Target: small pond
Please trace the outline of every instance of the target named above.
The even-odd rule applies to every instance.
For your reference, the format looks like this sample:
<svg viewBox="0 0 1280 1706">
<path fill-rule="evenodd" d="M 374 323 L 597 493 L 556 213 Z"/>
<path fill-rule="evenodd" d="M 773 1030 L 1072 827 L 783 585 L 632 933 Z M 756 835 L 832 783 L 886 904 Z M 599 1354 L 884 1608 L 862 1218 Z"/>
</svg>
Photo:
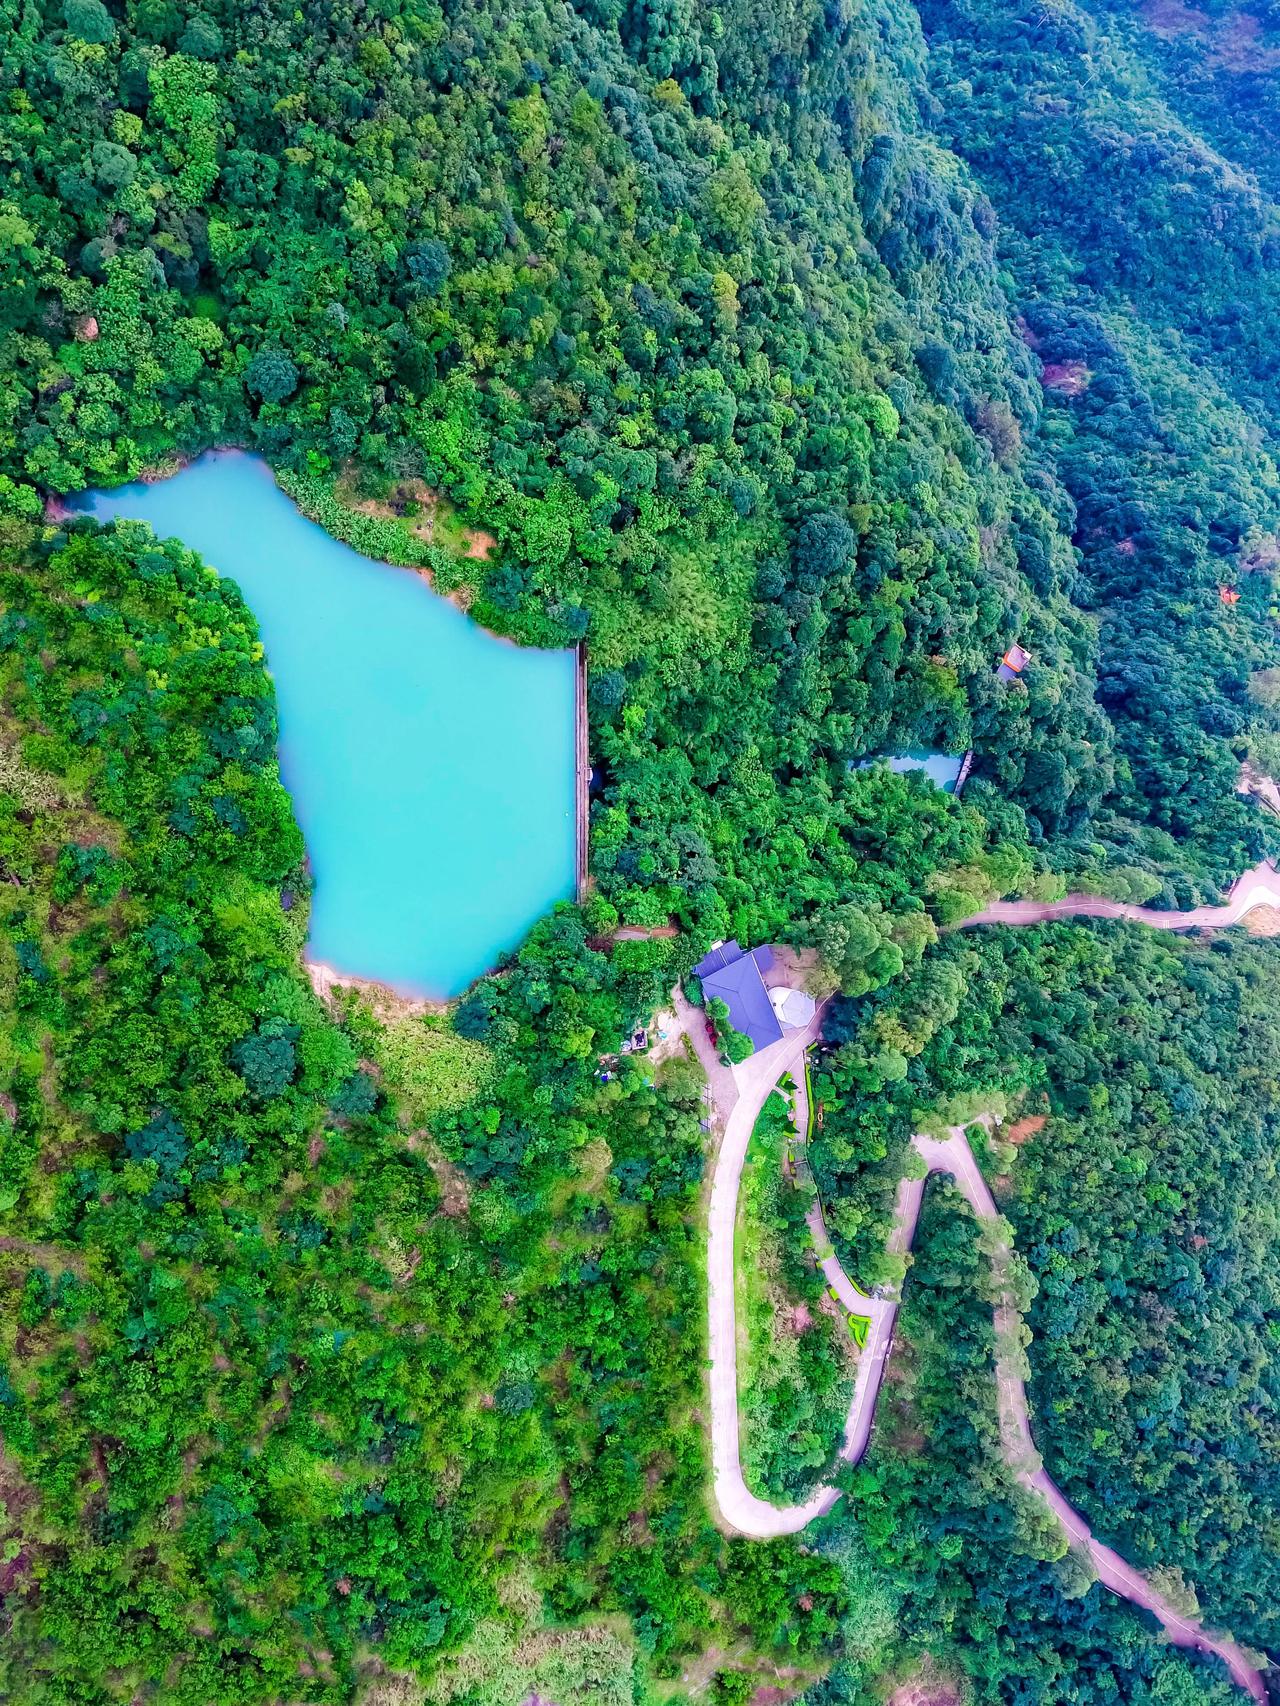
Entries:
<svg viewBox="0 0 1280 1706">
<path fill-rule="evenodd" d="M 897 773 L 922 771 L 938 786 L 948 793 L 954 791 L 964 763 L 963 755 L 929 752 L 910 752 L 900 755 L 880 755 L 852 763 L 849 768 L 864 769 L 878 763 L 886 763 L 889 769 Z"/>
<path fill-rule="evenodd" d="M 575 655 L 517 648 L 485 633 L 409 571 L 368 560 L 306 520 L 277 486 L 263 461 L 240 452 L 209 454 L 165 481 L 79 495 L 70 506 L 104 521 L 122 516 L 148 522 L 160 537 L 177 537 L 238 584 L 257 618 L 279 700 L 281 770 L 305 836 L 315 881 L 309 954 L 343 973 L 376 979 L 411 994 L 455 995 L 521 938 L 554 901 L 572 896 L 575 879 Z"/>
</svg>

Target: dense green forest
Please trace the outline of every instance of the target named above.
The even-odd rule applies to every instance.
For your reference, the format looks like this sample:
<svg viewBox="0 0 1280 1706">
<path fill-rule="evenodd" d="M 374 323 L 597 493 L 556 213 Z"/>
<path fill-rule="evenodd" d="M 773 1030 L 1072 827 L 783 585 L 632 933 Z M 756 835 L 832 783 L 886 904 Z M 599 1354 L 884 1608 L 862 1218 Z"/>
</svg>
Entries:
<svg viewBox="0 0 1280 1706">
<path fill-rule="evenodd" d="M 807 1706 L 839 1706 L 883 1697 L 868 1678 L 914 1678 L 928 1699 L 1093 1703 L 1118 1700 L 1224 1706 L 1239 1695 L 1226 1676 L 1152 1641 L 1134 1616 L 1091 1581 L 1039 1505 L 1000 1475 L 988 1267 L 965 1203 L 949 1184 L 933 1184 L 926 1198 L 895 1356 L 871 1453 L 851 1478 L 849 1502 L 824 1525 L 817 1550 L 843 1563 L 851 1588 L 841 1656 L 825 1680 L 802 1696 Z"/>
<path fill-rule="evenodd" d="M 862 844 L 883 834 L 884 806 L 864 806 L 841 761 L 890 744 L 976 745 L 1000 795 L 994 829 L 1002 841 L 1086 830 L 1106 801 L 1102 840 L 1058 857 L 1224 877 L 1261 851 L 1265 832 L 1227 787 L 1240 715 L 1189 735 L 1202 775 L 1173 828 L 1196 843 L 1179 860 L 1159 833 L 1188 778 L 1123 762 L 1097 685 L 1098 637 L 1080 612 L 1070 485 L 1039 432 L 1036 363 L 1012 324 L 989 207 L 911 114 L 926 94 L 912 17 L 825 11 L 806 0 L 769 19 L 740 4 L 711 24 L 689 10 L 466 6 L 235 12 L 142 3 L 118 17 L 98 1 L 17 15 L 2 60 L 9 87 L 6 337 L 8 503 L 29 512 L 36 494 L 111 480 L 222 439 L 254 445 L 315 488 L 351 461 L 370 491 L 425 477 L 498 537 L 491 563 L 470 565 L 478 618 L 531 639 L 589 638 L 604 793 L 592 851 L 599 882 L 639 922 L 671 910 L 711 931 L 765 937 L 821 918 L 856 889 Z M 1248 466 L 1239 506 L 1213 523 L 1222 539 L 1269 527 L 1272 487 Z M 1198 716 L 1237 693 L 1207 669 L 1188 684 L 1187 719 Z M 1034 654 L 1025 682 L 1007 691 L 993 667 L 1014 638 Z M 921 873 L 894 862 L 899 892 L 919 892 Z M 1259 628 L 1245 663 L 1271 661 Z"/>
<path fill-rule="evenodd" d="M 0 0 L 0 990 L 0 1690 L 30 1706 L 295 1701 L 631 1704 L 697 1695 L 730 1706 L 766 1683 L 825 1706 L 882 1699 L 922 1658 L 986 1702 L 1225 1702 L 1228 1685 L 1083 1579 L 994 1464 L 989 1296 L 965 1213 L 933 1184 L 905 1302 L 894 1398 L 847 1501 L 803 1543 L 728 1540 L 706 1493 L 702 1079 L 692 1062 L 596 1068 L 717 936 L 816 947 L 837 1001 L 816 1086 L 828 1113 L 815 1159 L 834 1232 L 864 1284 L 884 1276 L 882 1229 L 912 1118 L 971 1112 L 980 1095 L 1050 1119 L 1016 1156 L 993 1154 L 1001 1200 L 1036 1280 L 1032 1394 L 1049 1465 L 1102 1534 L 1195 1587 L 1207 1614 L 1264 1647 L 1275 1631 L 1275 948 L 1182 946 L 1089 927 L 968 939 L 944 931 L 993 892 L 1055 895 L 1069 881 L 1163 905 L 1203 897 L 1280 843 L 1276 821 L 1234 792 L 1241 761 L 1280 777 L 1277 201 L 1273 11 L 1109 3 L 690 0 L 306 0 Z M 300 969 L 309 895 L 300 838 L 275 769 L 275 702 L 251 616 L 232 584 L 141 528 L 43 521 L 48 498 L 170 467 L 218 442 L 260 451 L 311 515 L 369 549 L 424 565 L 489 627 L 527 642 L 589 646 L 593 791 L 590 901 L 558 910 L 446 1017 L 382 1024 L 357 1001 L 322 1007 Z M 918 745 L 977 754 L 964 801 L 854 759 Z M 424 487 L 440 494 L 451 524 L 428 546 L 393 518 Z M 781 1489 L 822 1461 L 798 1383 L 793 1428 L 812 1458 L 763 1466 Z M 677 939 L 612 942 L 614 926 L 673 918 Z M 449 549 L 469 525 L 494 537 L 487 558 Z M 1031 660 L 1012 683 L 995 666 L 1016 640 Z M 761 1211 L 790 1225 L 797 1203 L 765 1190 Z"/>
<path fill-rule="evenodd" d="M 40 1701 L 136 1697 L 195 1702 L 348 1697 L 371 1642 L 385 1665 L 442 1673 L 446 1657 L 487 1686 L 501 1685 L 514 1652 L 536 1652 L 544 1609 L 572 1632 L 530 1666 L 531 1686 L 593 1676 L 607 1611 L 625 1611 L 635 1639 L 609 1646 L 614 1666 L 642 1652 L 663 1675 L 672 1652 L 749 1629 L 757 1646 L 811 1657 L 829 1640 L 841 1595 L 838 1570 L 795 1550 L 778 1555 L 718 1536 L 701 1497 L 699 1252 L 691 1207 L 703 1169 L 696 1080 L 677 1063 L 659 1093 L 636 1068 L 600 1086 L 580 1044 L 584 1027 L 617 1036 L 622 1014 L 653 1000 L 651 977 L 589 949 L 581 916 L 567 909 L 536 930 L 501 986 L 502 1013 L 490 1015 L 485 1093 L 457 1099 L 448 1032 L 400 1039 L 387 1064 L 419 1124 L 403 1131 L 368 1053 L 368 1019 L 341 1026 L 322 1010 L 301 973 L 302 846 L 274 765 L 275 708 L 251 617 L 234 589 L 176 545 L 129 544 L 91 529 L 41 545 L 5 574 L 3 631 L 5 917 L 3 1167 L 5 1318 L 6 1696 Z"/>
<path fill-rule="evenodd" d="M 984 0 L 924 0 L 920 8 L 939 135 L 971 165 L 999 220 L 999 247 L 1026 340 L 1045 383 L 1042 431 L 1072 505 L 1080 568 L 1075 601 L 1100 618 L 1098 698 L 1115 728 L 1117 760 L 1133 782 L 1105 835 L 1155 851 L 1170 833 L 1185 864 L 1198 853 L 1215 867 L 1239 834 L 1230 812 L 1220 806 L 1242 752 L 1267 772 L 1278 756 L 1270 711 L 1277 514 L 1275 332 L 1280 304 L 1280 216 L 1274 196 L 1275 139 L 1258 121 L 1253 91 L 1214 54 L 1218 83 L 1208 100 L 1200 76 L 1155 75 L 1168 19 L 1177 39 L 1196 38 L 1206 14 L 1157 0 L 1131 13 L 1127 5 L 988 6 Z M 1257 19 L 1236 8 L 1224 22 L 1247 35 Z"/>
<path fill-rule="evenodd" d="M 1048 1469 L 1100 1535 L 1131 1560 L 1192 1591 L 1210 1620 L 1262 1648 L 1275 1648 L 1280 1454 L 1273 1418 L 1280 1375 L 1280 1297 L 1275 1276 L 1277 1174 L 1280 1170 L 1279 971 L 1272 943 L 1221 938 L 1205 946 L 1157 936 L 1136 926 L 1075 924 L 949 937 L 912 979 L 833 1015 L 817 1085 L 827 1113 L 813 1156 L 822 1187 L 847 1211 L 832 1222 L 850 1262 L 875 1271 L 911 1131 L 929 1120 L 966 1118 L 980 1107 L 1006 1110 L 988 1161 L 995 1191 L 1034 1281 L 1031 1396 Z M 909 1069 L 895 1081 L 883 1080 L 885 1042 L 911 1032 Z"/>
</svg>

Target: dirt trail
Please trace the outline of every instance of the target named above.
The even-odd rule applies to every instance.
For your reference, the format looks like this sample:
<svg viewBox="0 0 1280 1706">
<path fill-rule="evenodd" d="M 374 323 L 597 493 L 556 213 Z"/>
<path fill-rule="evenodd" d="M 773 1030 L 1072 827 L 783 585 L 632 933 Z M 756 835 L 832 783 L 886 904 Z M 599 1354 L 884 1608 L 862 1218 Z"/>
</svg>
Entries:
<svg viewBox="0 0 1280 1706">
<path fill-rule="evenodd" d="M 1019 1483 L 1042 1498 L 1065 1529 L 1071 1544 L 1086 1551 L 1100 1580 L 1114 1593 L 1149 1611 L 1159 1621 L 1174 1644 L 1218 1655 L 1236 1683 L 1261 1703 L 1268 1698 L 1259 1662 L 1228 1636 L 1206 1630 L 1200 1620 L 1183 1616 L 1139 1571 L 1094 1537 L 1088 1525 L 1048 1475 L 1034 1446 L 1025 1385 L 1016 1360 L 1023 1320 L 1008 1290 L 1008 1266 L 1012 1253 L 1008 1238 L 998 1233 L 990 1253 L 998 1302 L 995 1307 L 996 1368 L 1002 1454 Z M 979 1221 L 1002 1230 L 1005 1226 L 961 1127 L 951 1127 L 945 1141 L 918 1134 L 911 1141 L 931 1172 L 950 1173 Z"/>
<path fill-rule="evenodd" d="M 1081 894 L 1069 895 L 1055 902 L 998 901 L 959 923 L 958 929 L 990 924 L 1027 925 L 1071 917 L 1088 916 L 1125 919 L 1168 931 L 1231 926 L 1239 923 L 1248 912 L 1257 907 L 1280 908 L 1280 877 L 1271 862 L 1265 860 L 1235 880 L 1225 904 L 1179 911 L 1158 909 Z"/>
<path fill-rule="evenodd" d="M 708 1275 L 712 1457 L 716 1498 L 725 1520 L 743 1534 L 762 1538 L 796 1532 L 831 1507 L 838 1495 L 834 1489 L 821 1489 L 804 1505 L 781 1511 L 749 1492 L 742 1474 L 739 1430 L 734 1241 L 739 1185 L 751 1134 L 764 1103 L 784 1071 L 802 1072 L 804 1052 L 820 1031 L 821 1009 L 803 1030 L 796 1030 L 734 1068 L 721 1065 L 706 1037 L 702 1013 L 676 998 L 676 1008 L 707 1071 L 715 1117 L 723 1128 L 712 1184 L 708 1218 Z"/>
<path fill-rule="evenodd" d="M 804 1052 L 820 1033 L 822 1008 L 803 1031 L 795 1031 L 733 1069 L 721 1064 L 705 1035 L 702 1014 L 676 995 L 676 1011 L 707 1071 L 713 1115 L 723 1131 L 713 1177 L 708 1229 L 711 1424 L 715 1499 L 726 1522 L 747 1537 L 766 1538 L 798 1532 L 831 1509 L 841 1495 L 835 1486 L 819 1487 L 804 1503 L 782 1509 L 754 1496 L 744 1484 L 740 1453 L 734 1277 L 734 1234 L 739 1185 L 751 1132 L 768 1095 L 786 1070 L 796 1077 L 797 1129 L 807 1132 L 808 1114 L 803 1070 Z M 1042 1498 L 1063 1527 L 1072 1546 L 1086 1552 L 1101 1582 L 1113 1592 L 1152 1613 L 1173 1643 L 1219 1656 L 1237 1684 L 1259 1703 L 1267 1700 L 1262 1658 L 1178 1611 L 1141 1573 L 1100 1542 L 1044 1469 L 1035 1445 L 1018 1353 L 1023 1323 L 1006 1284 L 1011 1251 L 1004 1225 L 962 1128 L 952 1127 L 945 1140 L 917 1133 L 911 1141 L 929 1173 L 950 1173 L 979 1221 L 998 1229 L 991 1251 L 995 1293 L 996 1370 L 1002 1458 L 1019 1483 Z M 1280 908 L 1280 879 L 1271 863 L 1262 863 L 1236 881 L 1224 905 L 1166 912 L 1086 895 L 1072 895 L 1054 903 L 998 902 L 963 922 L 960 928 L 996 923 L 1022 925 L 1075 916 L 1120 917 L 1169 931 L 1235 925 L 1254 907 Z M 870 1319 L 839 1455 L 846 1463 L 858 1462 L 867 1449 L 899 1307 L 898 1296 L 867 1297 L 850 1280 L 831 1247 L 820 1205 L 814 1205 L 808 1221 L 822 1273 L 847 1309 Z M 900 1254 L 911 1250 L 927 1178 L 904 1178 L 899 1185 L 888 1248 Z"/>
</svg>

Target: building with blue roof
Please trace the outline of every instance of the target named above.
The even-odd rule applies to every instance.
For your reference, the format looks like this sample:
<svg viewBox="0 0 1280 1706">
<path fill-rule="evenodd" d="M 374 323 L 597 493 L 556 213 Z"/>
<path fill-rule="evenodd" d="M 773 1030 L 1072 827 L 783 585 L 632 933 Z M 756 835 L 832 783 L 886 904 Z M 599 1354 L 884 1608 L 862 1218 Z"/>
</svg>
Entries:
<svg viewBox="0 0 1280 1706">
<path fill-rule="evenodd" d="M 718 999 L 726 1003 L 733 1028 L 749 1037 L 757 1052 L 782 1038 L 783 1030 L 762 977 L 773 965 L 772 950 L 766 945 L 746 953 L 734 939 L 714 947 L 693 970 L 701 981 L 705 1000 Z"/>
</svg>

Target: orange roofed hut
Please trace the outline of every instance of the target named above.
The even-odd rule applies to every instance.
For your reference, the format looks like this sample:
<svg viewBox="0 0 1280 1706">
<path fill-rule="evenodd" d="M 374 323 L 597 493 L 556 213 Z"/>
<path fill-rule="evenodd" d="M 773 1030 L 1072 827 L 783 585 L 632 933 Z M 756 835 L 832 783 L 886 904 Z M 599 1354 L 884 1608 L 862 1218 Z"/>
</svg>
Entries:
<svg viewBox="0 0 1280 1706">
<path fill-rule="evenodd" d="M 1020 644 L 1014 643 L 1004 655 L 998 668 L 997 673 L 999 679 L 1007 681 L 1015 680 L 1023 669 L 1030 661 L 1030 655 Z"/>
</svg>

